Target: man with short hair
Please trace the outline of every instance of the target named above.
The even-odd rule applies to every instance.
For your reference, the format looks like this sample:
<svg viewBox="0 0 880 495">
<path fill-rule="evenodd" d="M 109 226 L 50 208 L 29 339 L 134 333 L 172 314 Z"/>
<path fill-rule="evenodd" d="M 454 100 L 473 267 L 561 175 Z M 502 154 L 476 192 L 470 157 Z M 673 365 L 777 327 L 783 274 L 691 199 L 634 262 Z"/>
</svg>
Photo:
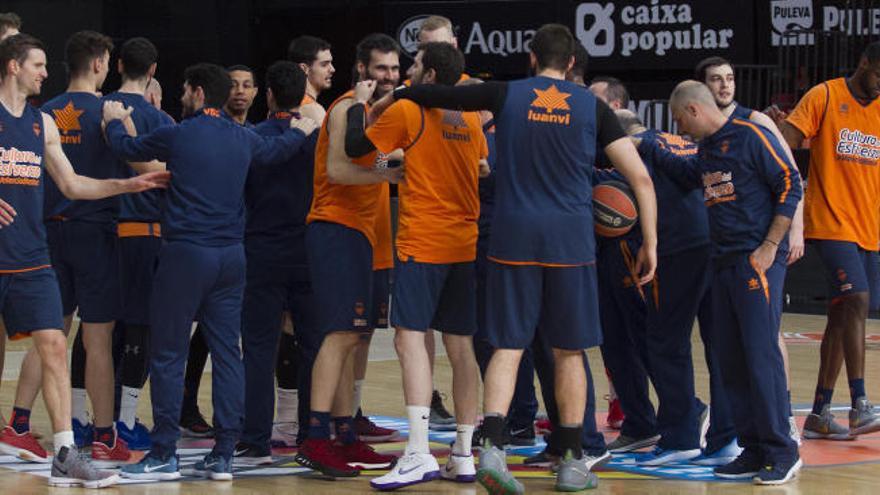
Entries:
<svg viewBox="0 0 880 495">
<path fill-rule="evenodd" d="M 62 303 L 55 271 L 51 269 L 50 256 L 43 219 L 43 171 L 48 172 L 61 192 L 70 199 L 97 199 L 125 193 L 134 193 L 167 185 L 168 173 L 158 172 L 123 180 L 117 179 L 96 180 L 76 173 L 64 153 L 54 119 L 28 104 L 27 98 L 38 95 L 43 81 L 47 78 L 46 58 L 42 43 L 31 36 L 19 34 L 0 41 L 0 118 L 4 131 L 0 135 L 0 152 L 12 166 L 0 169 L 0 196 L 15 204 L 20 215 L 13 221 L 14 211 L 4 201 L 3 228 L 0 232 L 0 295 L 7 332 L 11 338 L 31 336 L 39 357 L 31 361 L 40 368 L 33 378 L 40 383 L 54 433 L 55 454 L 49 479 L 50 486 L 79 486 L 99 488 L 115 484 L 119 478 L 112 473 L 99 471 L 75 448 L 70 415 L 70 392 L 66 338 L 63 330 Z M 36 441 L 27 432 L 16 431 L 19 421 L 4 428 L 0 442 L 0 451 L 27 460 L 48 460 L 33 457 Z"/>
<path fill-rule="evenodd" d="M 557 477 L 557 489 L 570 491 L 596 487 L 597 479 L 590 469 L 610 459 L 606 450 L 586 453 L 582 447 L 583 419 L 587 398 L 587 378 L 583 362 L 583 350 L 600 343 L 593 229 L 590 188 L 595 149 L 601 148 L 632 185 L 640 207 L 644 240 L 636 268 L 640 285 L 651 279 L 656 265 L 656 206 L 651 181 L 635 150 L 619 126 L 610 108 L 583 88 L 563 79 L 574 62 L 575 38 L 564 25 L 550 24 L 540 27 L 531 43 L 530 61 L 538 76 L 508 83 L 498 82 L 450 88 L 430 84 L 398 89 L 374 111 L 385 109 L 396 97 L 410 99 L 423 106 L 466 110 L 490 109 L 496 117 L 499 168 L 496 183 L 497 193 L 490 249 L 488 323 L 490 341 L 496 348 L 485 377 L 484 421 L 482 428 L 484 443 L 477 479 L 492 493 L 523 493 L 523 485 L 508 472 L 503 446 L 504 416 L 509 406 L 522 349 L 532 342 L 536 330 L 548 334 L 555 356 L 556 395 L 560 410 L 560 424 L 553 432 L 554 441 L 563 455 Z"/>
<path fill-rule="evenodd" d="M 821 348 L 820 365 L 813 408 L 804 425 L 804 437 L 847 441 L 855 436 L 880 430 L 880 415 L 874 413 L 865 389 L 865 326 L 871 300 L 869 293 L 877 284 L 876 254 L 880 243 L 880 167 L 877 140 L 880 135 L 880 89 L 880 43 L 874 41 L 864 49 L 852 77 L 834 79 L 818 84 L 807 93 L 781 127 L 785 140 L 792 149 L 800 147 L 806 139 L 810 139 L 809 185 L 804 203 L 805 237 L 816 247 L 825 268 L 829 286 L 828 318 Z M 830 408 L 834 385 L 845 362 L 851 398 L 848 430 L 835 422 Z"/>
<path fill-rule="evenodd" d="M 629 107 L 630 101 L 630 96 L 625 86 L 619 79 L 609 76 L 598 76 L 592 79 L 589 88 L 592 93 L 607 103 L 612 110 L 624 109 Z"/>
<path fill-rule="evenodd" d="M 375 250 L 379 244 L 377 228 L 381 201 L 387 197 L 387 182 L 400 180 L 402 169 L 376 168 L 377 155 L 372 153 L 352 163 L 345 155 L 346 112 L 353 103 L 354 92 L 349 91 L 336 100 L 330 107 L 319 134 L 315 158 L 314 197 L 307 220 L 306 243 L 316 311 L 316 327 L 313 335 L 299 335 L 305 349 L 319 349 L 313 366 L 308 431 L 296 457 L 298 462 L 333 477 L 357 477 L 360 468 L 388 467 L 393 461 L 393 456 L 380 455 L 358 439 L 354 430 L 352 412 L 354 370 L 350 360 L 362 336 L 372 331 L 375 308 L 373 299 Z M 360 80 L 370 79 L 376 82 L 375 99 L 391 92 L 399 80 L 399 45 L 385 34 L 373 33 L 360 40 L 356 52 L 356 71 Z M 330 440 L 331 414 L 336 434 L 336 444 Z"/>
<path fill-rule="evenodd" d="M 119 416 L 116 427 L 120 436 L 132 450 L 146 450 L 150 447 L 149 430 L 136 419 L 137 406 L 141 390 L 149 374 L 149 303 L 154 269 L 162 242 L 160 222 L 160 207 L 161 197 L 155 190 L 122 196 L 117 227 L 123 307 L 120 319 L 123 324 L 121 367 L 121 387 Z M 145 98 L 144 93 L 157 68 L 158 53 L 152 42 L 145 38 L 138 37 L 127 40 L 120 48 L 117 69 L 122 78 L 122 84 L 118 91 L 104 97 L 104 101 L 118 101 L 134 109 L 132 120 L 138 134 L 147 134 L 159 127 L 175 123 L 168 115 L 152 106 Z M 119 165 L 125 176 L 134 176 L 141 172 L 165 169 L 164 163 L 158 162 L 128 164 L 120 161 Z"/>
<path fill-rule="evenodd" d="M 252 69 L 244 65 L 234 65 L 227 68 L 227 70 L 233 83 L 228 100 L 224 106 L 224 109 L 239 125 L 252 126 L 247 120 L 247 115 L 249 110 L 252 106 L 258 92 L 258 88 L 254 74 Z"/>
<path fill-rule="evenodd" d="M 714 335 L 718 337 L 721 374 L 734 417 L 738 441 L 743 451 L 734 461 L 714 469 L 716 476 L 729 479 L 753 479 L 756 484 L 783 484 L 793 479 L 802 465 L 796 442 L 789 435 L 788 411 L 790 407 L 778 338 L 782 309 L 782 291 L 786 268 L 788 230 L 802 192 L 799 174 L 787 158 L 782 145 L 768 129 L 737 117 L 729 119 L 721 112 L 708 88 L 701 82 L 690 80 L 678 84 L 670 97 L 670 109 L 680 131 L 696 139 L 699 144 L 697 160 L 691 160 L 669 153 L 654 164 L 688 188 L 701 188 L 708 211 L 714 273 L 712 285 Z"/>
<path fill-rule="evenodd" d="M 291 62 L 298 64 L 307 76 L 306 90 L 302 106 L 314 104 L 324 110 L 317 102 L 319 95 L 332 87 L 332 78 L 335 73 L 330 43 L 320 38 L 308 35 L 303 35 L 292 40 L 288 46 L 287 57 Z"/>
<path fill-rule="evenodd" d="M 186 69 L 182 103 L 186 119 L 179 125 L 163 126 L 146 135 L 131 138 L 119 121 L 132 113 L 118 102 L 106 102 L 103 110 L 109 144 L 115 154 L 126 160 L 165 160 L 173 178 L 162 213 L 162 234 L 165 241 L 161 249 L 152 288 L 150 321 L 151 331 L 151 397 L 154 425 L 151 450 L 140 462 L 123 468 L 123 476 L 136 479 L 163 480 L 180 478 L 175 446 L 181 434 L 178 426 L 183 388 L 183 375 L 192 322 L 197 318 L 204 324 L 204 336 L 212 355 L 214 391 L 215 444 L 211 452 L 191 469 L 193 473 L 215 480 L 232 480 L 232 455 L 241 430 L 244 394 L 244 374 L 239 343 L 241 331 L 241 306 L 245 277 L 245 263 L 242 242 L 245 224 L 243 203 L 246 177 L 251 164 L 270 164 L 288 160 L 303 144 L 317 124 L 306 118 L 290 120 L 290 130 L 275 138 L 263 138 L 235 122 L 221 109 L 227 100 L 233 83 L 227 71 L 213 64 L 197 64 Z"/>
</svg>

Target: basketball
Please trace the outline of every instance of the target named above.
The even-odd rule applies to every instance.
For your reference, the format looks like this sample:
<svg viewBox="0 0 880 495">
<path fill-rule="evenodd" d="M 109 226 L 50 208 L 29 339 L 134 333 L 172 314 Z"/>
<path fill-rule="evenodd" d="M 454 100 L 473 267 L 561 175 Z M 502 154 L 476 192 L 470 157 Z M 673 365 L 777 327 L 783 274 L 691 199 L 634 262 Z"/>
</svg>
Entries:
<svg viewBox="0 0 880 495">
<path fill-rule="evenodd" d="M 634 195 L 631 189 L 626 183 L 619 181 L 608 181 L 596 185 L 593 190 L 594 221 L 596 234 L 603 237 L 612 238 L 624 235 L 630 231 L 638 218 L 638 212 Z"/>
</svg>

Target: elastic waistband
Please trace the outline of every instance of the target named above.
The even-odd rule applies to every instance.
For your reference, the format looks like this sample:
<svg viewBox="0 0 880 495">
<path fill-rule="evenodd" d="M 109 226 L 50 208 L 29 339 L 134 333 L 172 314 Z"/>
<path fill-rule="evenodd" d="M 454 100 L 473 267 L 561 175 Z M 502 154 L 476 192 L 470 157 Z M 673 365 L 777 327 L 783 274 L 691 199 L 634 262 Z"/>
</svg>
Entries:
<svg viewBox="0 0 880 495">
<path fill-rule="evenodd" d="M 118 237 L 122 238 L 129 237 L 161 237 L 161 225 L 157 222 L 119 222 L 117 228 Z"/>
</svg>

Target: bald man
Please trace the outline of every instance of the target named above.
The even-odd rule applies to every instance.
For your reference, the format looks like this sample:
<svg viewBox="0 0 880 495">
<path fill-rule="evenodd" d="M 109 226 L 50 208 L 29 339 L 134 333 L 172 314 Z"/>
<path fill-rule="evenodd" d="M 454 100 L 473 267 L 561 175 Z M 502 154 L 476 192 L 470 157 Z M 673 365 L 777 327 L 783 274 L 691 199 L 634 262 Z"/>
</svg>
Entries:
<svg viewBox="0 0 880 495">
<path fill-rule="evenodd" d="M 656 166 L 684 186 L 695 189 L 702 187 L 709 218 L 713 270 L 712 295 L 716 337 L 723 351 L 720 355 L 723 383 L 729 397 L 742 453 L 731 463 L 715 468 L 716 476 L 729 479 L 752 479 L 758 484 L 781 484 L 792 480 L 802 465 L 797 445 L 789 436 L 788 412 L 789 406 L 783 361 L 777 342 L 782 309 L 782 291 L 788 253 L 788 234 L 802 191 L 799 174 L 777 138 L 768 129 L 739 118 L 728 119 L 719 109 L 709 89 L 702 83 L 691 80 L 680 83 L 671 94 L 670 108 L 679 129 L 699 141 L 697 160 L 688 160 L 656 147 Z"/>
</svg>

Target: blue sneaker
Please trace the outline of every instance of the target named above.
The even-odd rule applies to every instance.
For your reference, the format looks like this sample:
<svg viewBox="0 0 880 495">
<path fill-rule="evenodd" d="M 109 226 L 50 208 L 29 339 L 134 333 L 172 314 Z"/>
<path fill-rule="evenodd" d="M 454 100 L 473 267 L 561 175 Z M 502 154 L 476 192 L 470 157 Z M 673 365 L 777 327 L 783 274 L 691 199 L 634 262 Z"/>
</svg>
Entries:
<svg viewBox="0 0 880 495">
<path fill-rule="evenodd" d="M 150 433 L 148 429 L 143 424 L 136 420 L 133 428 L 128 428 L 124 422 L 118 420 L 115 424 L 118 436 L 124 440 L 130 450 L 143 451 L 149 450 L 151 446 Z"/>
<path fill-rule="evenodd" d="M 694 458 L 690 463 L 704 466 L 722 466 L 731 463 L 741 454 L 743 450 L 738 444 L 735 437 L 730 443 L 712 453 L 708 453 L 704 450 L 698 457 Z"/>
<path fill-rule="evenodd" d="M 184 473 L 188 475 L 204 477 L 212 480 L 221 481 L 230 481 L 233 479 L 232 464 L 232 460 L 224 458 L 211 452 L 202 460 L 197 462 L 190 468 L 185 469 Z"/>
<path fill-rule="evenodd" d="M 72 428 L 74 435 L 75 446 L 79 449 L 90 447 L 94 436 L 94 428 L 91 422 L 84 424 L 80 422 L 77 418 L 72 418 Z"/>
<path fill-rule="evenodd" d="M 121 468 L 120 474 L 125 478 L 140 480 L 147 480 L 166 481 L 179 479 L 181 475 L 179 468 L 179 459 L 175 454 L 163 460 L 149 451 L 146 456 L 139 462 L 135 464 L 126 465 Z"/>
<path fill-rule="evenodd" d="M 657 466 L 674 463 L 688 462 L 700 455 L 700 449 L 677 450 L 657 448 L 648 453 L 636 456 L 636 464 L 640 466 Z"/>
</svg>

